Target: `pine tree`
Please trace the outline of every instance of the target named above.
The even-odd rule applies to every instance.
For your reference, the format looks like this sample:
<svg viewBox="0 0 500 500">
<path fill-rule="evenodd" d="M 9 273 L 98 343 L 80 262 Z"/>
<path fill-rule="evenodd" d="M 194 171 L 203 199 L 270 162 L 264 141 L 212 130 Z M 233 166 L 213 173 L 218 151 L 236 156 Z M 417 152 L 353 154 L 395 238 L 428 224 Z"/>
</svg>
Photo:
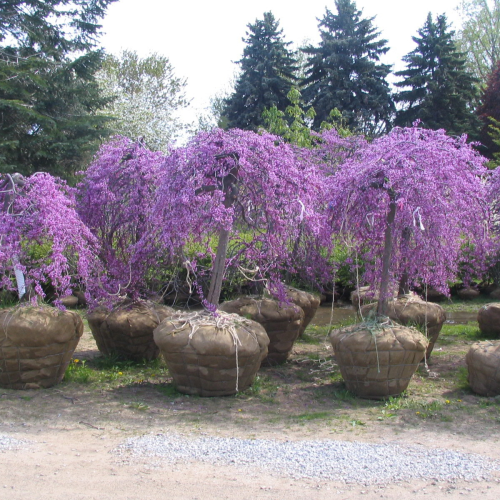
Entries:
<svg viewBox="0 0 500 500">
<path fill-rule="evenodd" d="M 246 45 L 243 54 L 243 58 L 238 62 L 241 66 L 241 74 L 236 83 L 234 93 L 226 99 L 223 114 L 227 118 L 228 128 L 236 127 L 247 130 L 256 130 L 265 124 L 261 114 L 265 109 L 276 105 L 279 111 L 284 111 L 288 104 L 287 95 L 295 81 L 296 61 L 292 53 L 288 48 L 291 42 L 285 42 L 283 38 L 283 30 L 279 28 L 279 23 L 270 12 L 266 12 L 263 20 L 258 20 L 253 24 L 248 24 L 247 38 L 242 38 Z"/>
<path fill-rule="evenodd" d="M 327 9 L 325 14 L 319 25 L 321 41 L 318 47 L 309 46 L 302 49 L 308 56 L 305 78 L 302 82 L 304 99 L 309 105 L 313 106 L 316 112 L 313 128 L 318 131 L 322 122 L 327 120 L 332 109 L 337 108 L 346 120 L 349 128 L 355 131 L 373 135 L 381 132 L 389 127 L 394 108 L 386 78 L 390 71 L 390 65 L 380 64 L 380 57 L 388 51 L 387 41 L 379 38 L 380 34 L 373 25 L 373 18 L 362 18 L 362 11 L 357 10 L 355 3 L 350 0 L 335 0 L 337 11 L 336 15 Z"/>
<path fill-rule="evenodd" d="M 467 71 L 464 55 L 457 50 L 453 37 L 455 32 L 450 30 L 445 15 L 439 15 L 434 23 L 430 12 L 424 25 L 413 39 L 418 47 L 402 58 L 408 68 L 395 74 L 402 79 L 394 85 L 400 88 L 410 88 L 395 94 L 395 101 L 404 105 L 397 113 L 395 124 L 401 126 L 408 126 L 420 119 L 423 127 L 436 130 L 442 128 L 452 135 L 467 133 L 475 138 L 479 128 L 479 122 L 473 111 L 473 102 L 477 98 L 476 79 Z"/>
<path fill-rule="evenodd" d="M 104 16 L 107 5 L 116 0 L 69 1 L 65 0 L 0 0 L 0 111 L 2 118 L 0 125 L 0 172 L 16 172 L 28 175 L 36 171 L 46 171 L 69 179 L 91 156 L 93 145 L 97 139 L 107 134 L 106 117 L 97 115 L 96 111 L 107 103 L 108 99 L 102 97 L 94 76 L 101 65 L 103 53 L 94 49 L 100 26 L 97 21 Z"/>
<path fill-rule="evenodd" d="M 484 91 L 482 96 L 481 103 L 477 111 L 479 117 L 483 125 L 480 136 L 480 141 L 487 148 L 481 152 L 491 158 L 500 153 L 500 145 L 497 140 L 500 138 L 497 133 L 500 120 L 500 61 L 498 61 L 495 69 L 491 73 L 487 81 L 487 86 Z"/>
</svg>

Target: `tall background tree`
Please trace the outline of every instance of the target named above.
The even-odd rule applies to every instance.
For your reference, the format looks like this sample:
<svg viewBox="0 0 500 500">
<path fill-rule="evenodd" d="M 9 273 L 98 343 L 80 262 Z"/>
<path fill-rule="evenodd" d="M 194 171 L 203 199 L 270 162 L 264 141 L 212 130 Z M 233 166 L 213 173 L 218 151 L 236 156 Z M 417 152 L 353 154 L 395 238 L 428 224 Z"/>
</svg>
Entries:
<svg viewBox="0 0 500 500">
<path fill-rule="evenodd" d="M 480 136 L 480 140 L 484 147 L 482 153 L 489 158 L 496 158 L 495 165 L 497 165 L 500 153 L 500 60 L 499 60 L 494 70 L 489 76 L 486 87 L 482 95 L 481 104 L 477 111 L 482 123 L 482 127 Z"/>
<path fill-rule="evenodd" d="M 346 120 L 348 127 L 356 131 L 372 135 L 379 133 L 389 128 L 394 108 L 386 78 L 390 71 L 390 66 L 380 63 L 380 57 L 388 51 L 387 41 L 379 38 L 380 34 L 373 25 L 373 18 L 362 18 L 362 13 L 351 0 L 335 0 L 337 15 L 327 9 L 325 14 L 319 25 L 321 41 L 318 47 L 309 46 L 302 49 L 307 55 L 306 76 L 302 82 L 304 100 L 316 110 L 313 128 L 318 131 L 322 123 L 327 120 L 332 109 L 337 108 Z"/>
<path fill-rule="evenodd" d="M 103 112 L 115 117 L 115 121 L 111 124 L 113 131 L 134 140 L 141 137 L 148 147 L 154 150 L 167 150 L 172 141 L 187 127 L 176 114 L 178 110 L 186 108 L 189 104 L 185 94 L 186 80 L 176 76 L 174 69 L 168 58 L 155 53 L 143 58 L 133 51 L 123 51 L 119 57 L 111 55 L 106 56 L 102 70 L 98 73 L 97 78 L 105 96 L 112 99 Z"/>
<path fill-rule="evenodd" d="M 228 127 L 235 127 L 247 130 L 256 130 L 264 124 L 262 113 L 264 109 L 276 106 L 279 110 L 284 111 L 288 104 L 287 95 L 295 81 L 296 61 L 292 52 L 288 47 L 292 42 L 284 42 L 283 30 L 279 28 L 279 23 L 270 12 L 266 12 L 262 20 L 256 20 L 254 24 L 248 24 L 247 38 L 242 38 L 246 45 L 243 54 L 243 58 L 238 62 L 241 67 L 241 73 L 236 83 L 234 92 L 226 99 L 223 114 L 226 118 Z"/>
<path fill-rule="evenodd" d="M 403 106 L 397 113 L 395 123 L 400 126 L 409 126 L 417 119 L 421 120 L 423 127 L 433 129 L 443 128 L 452 135 L 466 133 L 476 138 L 480 127 L 473 108 L 477 95 L 476 79 L 468 72 L 464 55 L 458 50 L 453 38 L 455 32 L 450 29 L 445 15 L 438 15 L 435 22 L 430 12 L 424 25 L 413 39 L 417 46 L 414 50 L 402 58 L 407 68 L 395 74 L 403 79 L 395 83 L 396 87 L 404 89 L 395 95 L 395 101 Z"/>
<path fill-rule="evenodd" d="M 69 178 L 86 162 L 97 139 L 107 134 L 106 117 L 97 114 L 97 110 L 106 104 L 107 100 L 101 96 L 94 74 L 100 67 L 103 55 L 96 47 L 100 27 L 99 21 L 105 14 L 108 5 L 116 0 L 69 1 L 65 0 L 1 0 L 0 8 L 0 172 L 18 171 L 26 175 L 36 171 L 46 171 Z"/>
<path fill-rule="evenodd" d="M 458 34 L 457 39 L 457 43 L 460 50 L 467 55 L 467 65 L 470 70 L 483 86 L 486 84 L 488 77 L 493 70 L 496 64 L 500 59 L 500 0 L 463 0 L 460 6 L 460 11 L 463 18 L 462 28 Z"/>
</svg>

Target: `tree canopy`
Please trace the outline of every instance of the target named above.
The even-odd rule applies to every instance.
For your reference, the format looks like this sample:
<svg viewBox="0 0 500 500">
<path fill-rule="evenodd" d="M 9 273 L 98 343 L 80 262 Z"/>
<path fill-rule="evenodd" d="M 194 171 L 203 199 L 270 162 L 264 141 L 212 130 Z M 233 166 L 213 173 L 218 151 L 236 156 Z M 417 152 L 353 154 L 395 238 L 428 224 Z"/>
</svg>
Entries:
<svg viewBox="0 0 500 500">
<path fill-rule="evenodd" d="M 185 127 L 176 114 L 179 110 L 187 107 L 189 103 L 185 96 L 186 80 L 176 76 L 173 67 L 167 58 L 155 53 L 143 58 L 133 51 L 123 51 L 119 57 L 111 55 L 106 56 L 102 69 L 97 75 L 98 82 L 104 93 L 111 101 L 103 111 L 116 119 L 110 126 L 114 132 L 134 140 L 141 138 L 152 149 L 166 151 L 173 141 Z"/>
<path fill-rule="evenodd" d="M 486 200 L 484 158 L 466 141 L 466 137 L 452 138 L 443 131 L 426 130 L 419 127 L 405 128 L 396 127 L 388 134 L 360 148 L 340 166 L 336 174 L 330 177 L 333 230 L 348 236 L 365 263 L 364 279 L 369 283 L 380 288 L 380 299 L 387 299 L 389 282 L 400 282 L 404 276 L 410 286 L 425 283 L 448 294 L 448 282 L 455 280 L 460 270 L 464 245 L 469 242 L 476 252 L 468 255 L 471 266 L 484 264 L 486 243 L 488 236 L 488 211 Z"/>
<path fill-rule="evenodd" d="M 494 68 L 496 63 L 500 60 L 500 0 L 463 0 L 461 4 L 461 11 L 463 15 L 463 24 L 457 38 L 458 45 L 461 51 L 466 54 L 468 67 L 481 84 L 486 84 L 489 75 Z"/>
<path fill-rule="evenodd" d="M 279 28 L 279 23 L 270 12 L 266 12 L 263 19 L 248 25 L 247 37 L 242 39 L 246 45 L 243 53 L 243 57 L 238 63 L 241 67 L 241 74 L 237 80 L 233 94 L 226 99 L 223 114 L 226 118 L 228 128 L 234 127 L 246 130 L 256 130 L 264 124 L 262 113 L 264 109 L 276 106 L 278 110 L 283 111 L 288 104 L 287 95 L 295 81 L 296 61 L 293 54 L 289 48 L 290 42 L 284 42 L 283 30 Z"/>
<path fill-rule="evenodd" d="M 390 71 L 390 66 L 380 63 L 380 57 L 388 51 L 387 41 L 379 38 L 380 34 L 373 24 L 374 18 L 364 18 L 352 0 L 335 0 L 337 15 L 327 9 L 319 24 L 321 41 L 318 47 L 308 46 L 302 49 L 308 57 L 304 79 L 301 83 L 305 102 L 314 107 L 316 113 L 313 124 L 314 130 L 319 130 L 322 123 L 328 120 L 330 111 L 336 108 L 341 112 L 351 130 L 372 135 L 379 133 L 388 128 L 394 108 L 386 78 Z"/>
<path fill-rule="evenodd" d="M 457 48 L 453 38 L 454 32 L 450 30 L 445 15 L 439 15 L 434 22 L 430 12 L 424 25 L 413 39 L 417 46 L 413 51 L 404 56 L 403 60 L 406 64 L 407 68 L 395 74 L 403 79 L 395 83 L 397 88 L 405 89 L 395 95 L 395 102 L 402 104 L 402 108 L 398 110 L 395 123 L 400 126 L 409 126 L 417 120 L 421 120 L 423 127 L 434 129 L 444 128 L 449 134 L 458 134 L 467 133 L 473 136 L 477 134 L 478 126 L 477 116 L 474 114 L 473 105 L 477 96 L 476 79 L 467 71 L 464 56 Z"/>
<path fill-rule="evenodd" d="M 38 1 L 34 0 L 18 1 L 4 0 L 0 6 L 0 110 L 3 119 L 0 125 L 0 170 L 4 172 L 18 171 L 27 174 L 37 171 L 47 171 L 70 178 L 90 156 L 95 140 L 107 134 L 106 117 L 97 115 L 97 110 L 104 106 L 108 100 L 102 97 L 94 77 L 102 62 L 102 53 L 94 50 L 100 27 L 98 21 L 105 13 L 107 6 L 115 0 L 93 0 L 89 2 L 61 0 Z"/>
<path fill-rule="evenodd" d="M 491 73 L 487 81 L 487 85 L 482 94 L 481 104 L 478 108 L 477 112 L 483 124 L 480 137 L 481 143 L 486 147 L 481 152 L 490 158 L 492 158 L 500 153 L 500 149 L 498 129 L 500 121 L 500 59 L 495 68 Z"/>
</svg>

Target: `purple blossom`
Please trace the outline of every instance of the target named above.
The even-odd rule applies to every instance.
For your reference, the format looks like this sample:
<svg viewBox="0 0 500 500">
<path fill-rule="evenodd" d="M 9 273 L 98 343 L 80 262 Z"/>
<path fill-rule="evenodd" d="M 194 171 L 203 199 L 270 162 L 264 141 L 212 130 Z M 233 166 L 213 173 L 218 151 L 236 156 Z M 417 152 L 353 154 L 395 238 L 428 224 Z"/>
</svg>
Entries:
<svg viewBox="0 0 500 500">
<path fill-rule="evenodd" d="M 0 203 L 4 209 L 0 213 L 0 287 L 10 290 L 17 290 L 14 278 L 15 268 L 23 272 L 27 290 L 33 289 L 34 293 L 33 300 L 44 297 L 42 285 L 50 283 L 55 289 L 58 297 L 71 293 L 73 287 L 86 284 L 94 267 L 94 256 L 96 242 L 89 230 L 78 217 L 75 208 L 74 189 L 69 188 L 65 182 L 46 173 L 38 173 L 26 178 L 15 194 L 7 188 L 0 193 Z"/>
<path fill-rule="evenodd" d="M 97 240 L 100 247 L 98 255 L 103 270 L 89 289 L 94 298 L 110 301 L 126 294 L 136 299 L 146 287 L 146 277 L 149 270 L 155 265 L 156 247 L 152 247 L 147 253 L 138 243 L 150 229 L 148 215 L 153 205 L 155 193 L 161 179 L 165 157 L 162 152 L 152 152 L 140 142 L 134 142 L 125 137 L 118 136 L 101 147 L 89 168 L 83 173 L 84 177 L 78 186 L 78 212 L 83 220 Z"/>
<path fill-rule="evenodd" d="M 447 136 L 443 130 L 435 131 L 415 127 L 409 128 L 396 128 L 389 134 L 364 145 L 342 164 L 336 174 L 329 179 L 330 195 L 332 210 L 332 228 L 350 241 L 365 263 L 364 281 L 378 287 L 382 280 L 383 258 L 386 239 L 387 220 L 393 205 L 395 221 L 390 224 L 393 243 L 388 278 L 395 283 L 406 277 L 410 285 L 422 282 L 448 293 L 447 282 L 455 279 L 461 270 L 460 265 L 465 245 L 468 245 L 470 262 L 479 270 L 484 268 L 488 238 L 488 207 L 486 201 L 484 159 L 466 141 L 466 137 L 454 138 Z"/>
</svg>

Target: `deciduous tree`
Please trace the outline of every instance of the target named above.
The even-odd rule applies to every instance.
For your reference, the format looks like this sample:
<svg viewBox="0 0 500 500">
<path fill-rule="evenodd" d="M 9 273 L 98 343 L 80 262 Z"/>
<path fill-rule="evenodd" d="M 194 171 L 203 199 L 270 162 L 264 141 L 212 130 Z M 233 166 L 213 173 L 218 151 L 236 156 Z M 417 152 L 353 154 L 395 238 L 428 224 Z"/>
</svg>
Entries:
<svg viewBox="0 0 500 500">
<path fill-rule="evenodd" d="M 186 127 L 182 122 L 177 113 L 189 105 L 185 92 L 187 81 L 176 76 L 174 69 L 168 58 L 155 53 L 143 58 L 133 51 L 123 51 L 118 58 L 109 54 L 105 59 L 102 70 L 97 75 L 100 87 L 111 102 L 103 111 L 116 119 L 110 126 L 116 133 L 137 141 L 140 137 L 150 149 L 166 151 L 172 143 Z"/>
</svg>

